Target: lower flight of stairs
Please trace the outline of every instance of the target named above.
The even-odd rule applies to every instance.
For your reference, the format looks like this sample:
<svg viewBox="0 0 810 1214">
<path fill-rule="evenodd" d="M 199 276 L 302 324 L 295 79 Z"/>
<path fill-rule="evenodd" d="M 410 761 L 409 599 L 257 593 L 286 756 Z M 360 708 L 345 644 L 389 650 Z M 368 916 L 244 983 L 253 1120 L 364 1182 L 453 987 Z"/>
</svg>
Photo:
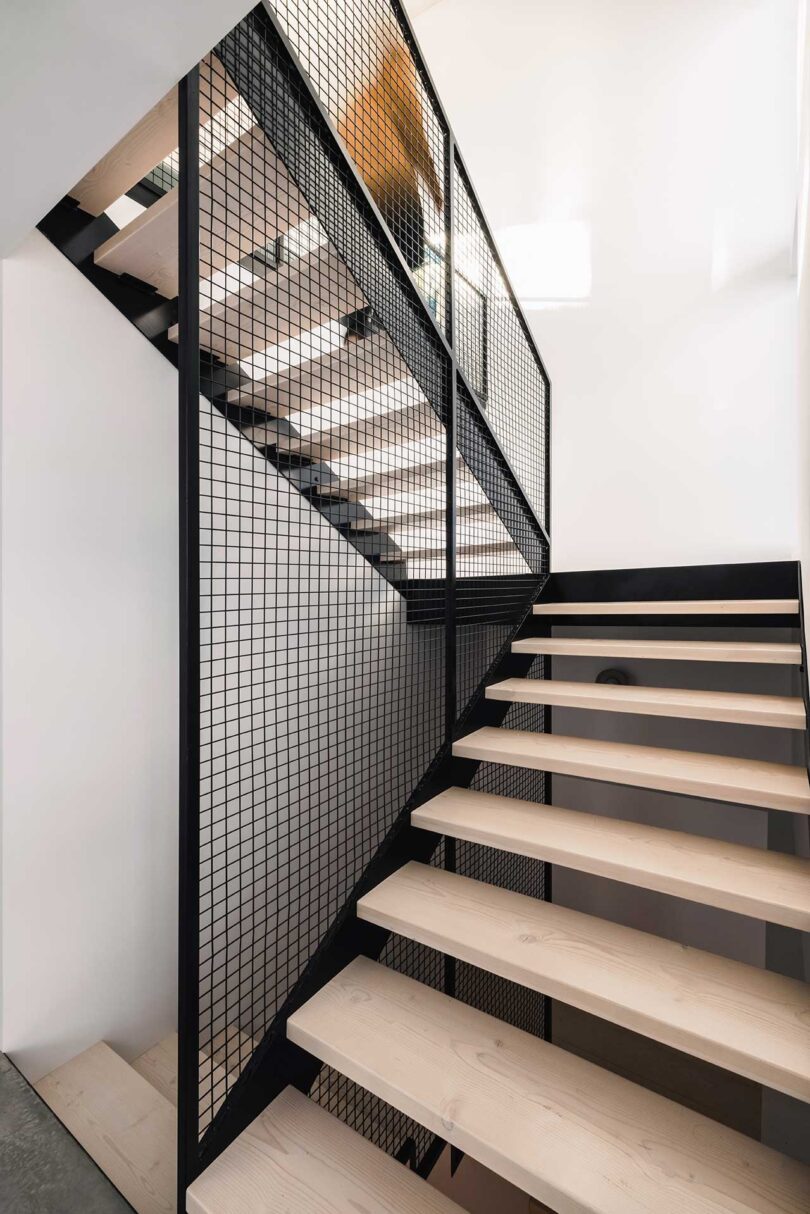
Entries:
<svg viewBox="0 0 810 1214">
<path fill-rule="evenodd" d="M 332 1211 L 344 1214 L 464 1214 L 458 1205 L 296 1090 L 288 1087 L 189 1189 L 186 1208 L 192 1214 L 237 1214 L 241 1211 L 269 1214 L 327 1214 Z M 35 1086 L 40 1095 L 139 1214 L 176 1214 L 177 1086 L 177 1036 L 173 1033 L 129 1064 L 106 1043 L 98 1043 L 46 1076 Z"/>
<path fill-rule="evenodd" d="M 548 1208 L 564 1214 L 804 1214 L 810 1209 L 810 1168 L 727 1126 L 362 956 L 331 980 L 288 1020 L 289 1040 L 418 1122 Z M 810 990 L 801 981 L 431 866 L 409 862 L 361 898 L 356 912 L 364 920 L 801 1101 L 810 1101 Z M 412 826 L 804 931 L 810 930 L 810 860 L 791 855 L 462 788 L 448 788 L 412 813 Z M 288 1089 L 191 1185 L 186 1200 L 191 1214 L 407 1214 L 460 1211 L 460 1207 L 296 1091 Z M 176 1038 L 169 1038 L 129 1065 L 101 1043 L 42 1080 L 37 1089 L 140 1213 L 174 1211 Z M 458 757 L 529 766 L 609 782 L 803 814 L 810 810 L 807 770 L 753 760 L 489 728 L 475 731 L 454 744 Z M 492 698 L 804 730 L 804 705 L 799 698 L 511 679 L 488 689 Z M 559 615 L 709 615 L 781 614 L 795 627 L 797 602 L 580 604 Z M 711 661 L 801 663 L 800 645 L 718 641 L 653 643 L 660 658 L 713 654 Z M 565 641 L 565 652 L 613 655 L 651 642 Z M 561 652 L 556 639 L 526 636 L 514 642 L 515 652 Z M 556 614 L 557 606 L 539 603 L 536 616 Z"/>
</svg>

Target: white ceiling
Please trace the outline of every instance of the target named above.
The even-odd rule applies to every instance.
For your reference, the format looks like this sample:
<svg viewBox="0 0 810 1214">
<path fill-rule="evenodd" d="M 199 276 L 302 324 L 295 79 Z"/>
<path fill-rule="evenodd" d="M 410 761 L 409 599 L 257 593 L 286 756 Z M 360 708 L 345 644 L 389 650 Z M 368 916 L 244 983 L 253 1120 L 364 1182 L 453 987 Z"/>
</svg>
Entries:
<svg viewBox="0 0 810 1214">
<path fill-rule="evenodd" d="M 0 256 L 7 256 L 57 201 L 253 6 L 251 0 L 143 0 L 136 5 L 114 0 L 4 0 L 0 6 L 0 45 L 4 48 L 0 90 L 0 172 L 4 184 L 0 210 Z"/>
</svg>

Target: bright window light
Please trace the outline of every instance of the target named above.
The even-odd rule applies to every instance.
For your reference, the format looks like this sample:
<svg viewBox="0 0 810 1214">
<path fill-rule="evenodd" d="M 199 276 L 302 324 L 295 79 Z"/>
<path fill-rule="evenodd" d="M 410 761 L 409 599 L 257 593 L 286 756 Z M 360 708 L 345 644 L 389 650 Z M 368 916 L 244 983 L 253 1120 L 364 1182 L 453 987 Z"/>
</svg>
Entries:
<svg viewBox="0 0 810 1214">
<path fill-rule="evenodd" d="M 511 226 L 497 231 L 496 238 L 516 294 L 525 307 L 539 307 L 589 299 L 591 292 L 591 238 L 589 225 L 579 221 L 540 221 Z"/>
<path fill-rule="evenodd" d="M 125 194 L 106 207 L 106 214 L 116 225 L 121 230 L 136 219 L 147 208 Z"/>
<path fill-rule="evenodd" d="M 239 263 L 232 263 L 200 283 L 200 310 L 207 310 L 219 303 L 223 302 L 228 295 L 237 293 L 257 280 L 258 276 Z"/>
<path fill-rule="evenodd" d="M 286 232 L 283 238 L 286 253 L 290 259 L 303 257 L 328 243 L 328 237 L 315 215 L 297 224 Z"/>
<path fill-rule="evenodd" d="M 331 321 L 257 353 L 239 363 L 244 374 L 254 380 L 262 380 L 323 356 L 339 348 L 345 342 L 345 326 L 339 321 Z"/>
</svg>

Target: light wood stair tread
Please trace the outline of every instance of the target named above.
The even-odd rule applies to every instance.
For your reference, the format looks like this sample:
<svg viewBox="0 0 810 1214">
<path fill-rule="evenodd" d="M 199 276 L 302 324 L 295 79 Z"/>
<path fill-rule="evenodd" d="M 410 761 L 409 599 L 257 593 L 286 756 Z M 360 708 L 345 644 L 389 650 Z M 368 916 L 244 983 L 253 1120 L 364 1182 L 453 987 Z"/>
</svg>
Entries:
<svg viewBox="0 0 810 1214">
<path fill-rule="evenodd" d="M 810 987 L 801 982 L 579 912 L 428 865 L 410 862 L 363 897 L 358 904 L 358 917 L 499 976 L 545 994 L 803 1100 L 810 1100 Z"/>
<path fill-rule="evenodd" d="M 285 417 L 291 412 L 306 412 L 353 395 L 385 387 L 409 376 L 407 365 L 385 332 L 378 332 L 360 341 L 342 344 L 328 353 L 268 377 L 247 382 L 229 392 L 228 402 L 264 408 L 274 416 Z"/>
<path fill-rule="evenodd" d="M 797 599 L 720 599 L 715 600 L 657 600 L 582 602 L 542 602 L 534 605 L 533 612 L 538 615 L 715 615 L 799 614 L 799 604 Z"/>
<path fill-rule="evenodd" d="M 176 1150 L 177 1122 L 176 1113 L 170 1102 L 105 1043 L 98 1043 L 47 1075 L 35 1085 L 37 1092 L 139 1214 L 168 1214 L 176 1210 Z"/>
<path fill-rule="evenodd" d="M 283 437 L 278 441 L 279 450 L 296 454 L 316 461 L 341 459 L 354 454 L 388 448 L 398 443 L 409 442 L 444 433 L 436 414 L 427 402 L 415 400 L 411 405 L 361 420 L 335 426 L 307 437 Z"/>
<path fill-rule="evenodd" d="M 413 525 L 417 526 L 433 521 L 444 521 L 447 511 L 443 508 L 437 508 L 433 510 L 386 513 L 375 514 L 375 505 L 373 500 L 365 502 L 372 515 L 370 519 L 354 521 L 351 525 L 351 531 L 377 530 L 397 526 Z M 483 515 L 495 519 L 496 515 L 489 501 L 457 506 L 456 513 L 457 518 L 473 517 Z"/>
<path fill-rule="evenodd" d="M 396 972 L 363 958 L 356 960 L 291 1017 L 287 1029 L 291 1040 L 562 1214 L 805 1214 L 810 1200 L 810 1170 L 759 1143 Z"/>
<path fill-rule="evenodd" d="M 463 1214 L 460 1207 L 294 1088 L 288 1088 L 188 1187 L 187 1208 L 190 1214 L 266 1214 L 373 1214 Z"/>
<path fill-rule="evenodd" d="M 178 1033 L 173 1033 L 137 1057 L 130 1065 L 157 1089 L 173 1106 L 177 1107 L 178 1059 Z M 224 1100 L 233 1081 L 225 1069 L 201 1051 L 199 1057 L 199 1077 L 200 1081 L 199 1106 L 199 1123 L 201 1132 L 207 1127 Z"/>
<path fill-rule="evenodd" d="M 257 249 L 261 249 L 309 214 L 302 195 L 271 148 L 258 125 L 253 127 L 200 168 L 200 204 L 204 233 L 200 246 L 200 275 L 204 279 Z M 175 187 L 97 249 L 93 258 L 98 266 L 117 274 L 127 273 L 151 285 L 165 298 L 174 298 L 178 292 L 179 187 Z M 251 171 L 256 162 L 264 166 L 261 175 Z M 273 180 L 273 191 L 267 192 L 268 178 Z"/>
<path fill-rule="evenodd" d="M 177 149 L 179 140 L 178 119 L 178 89 L 176 85 L 100 160 L 70 192 L 85 212 L 97 216 L 151 172 L 161 162 Z M 215 110 L 235 97 L 237 90 L 219 60 L 209 54 L 200 65 L 200 115 L 203 122 L 210 118 Z"/>
<path fill-rule="evenodd" d="M 582 656 L 668 660 L 705 661 L 801 665 L 801 647 L 797 644 L 748 641 L 696 641 L 555 638 L 523 638 L 513 642 L 512 651 L 516 653 L 558 656 Z"/>
<path fill-rule="evenodd" d="M 523 767 L 760 807 L 803 813 L 810 812 L 810 787 L 804 767 L 740 758 L 514 730 L 484 727 L 453 743 L 453 754 L 459 757 Z"/>
<path fill-rule="evenodd" d="M 305 255 L 266 269 L 266 277 L 261 277 L 200 311 L 200 347 L 214 353 L 226 362 L 241 360 L 363 307 L 366 301 L 343 261 L 331 246 L 322 246 Z M 175 324 L 169 331 L 169 340 L 178 341 L 179 327 Z"/>
<path fill-rule="evenodd" d="M 511 678 L 489 686 L 485 696 L 490 699 L 619 712 L 801 729 L 806 727 L 803 699 L 796 697 L 683 689 L 657 688 L 633 685 L 617 685 L 543 679 Z"/>
<path fill-rule="evenodd" d="M 690 834 L 469 789 L 449 788 L 411 813 L 413 826 L 534 858 L 802 930 L 810 931 L 810 859 Z"/>
</svg>

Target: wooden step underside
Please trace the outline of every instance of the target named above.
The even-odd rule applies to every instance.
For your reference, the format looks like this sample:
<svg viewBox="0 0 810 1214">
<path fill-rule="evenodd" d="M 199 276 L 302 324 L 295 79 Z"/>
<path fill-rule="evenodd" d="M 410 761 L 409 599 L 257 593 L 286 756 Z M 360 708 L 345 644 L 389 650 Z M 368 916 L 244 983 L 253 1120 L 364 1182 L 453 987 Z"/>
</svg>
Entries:
<svg viewBox="0 0 810 1214">
<path fill-rule="evenodd" d="M 638 714 L 799 729 L 805 729 L 805 713 L 803 701 L 797 697 L 649 687 L 521 678 L 513 678 L 488 686 L 485 697 L 495 700 Z"/>
<path fill-rule="evenodd" d="M 533 614 L 554 616 L 573 615 L 741 615 L 777 614 L 797 615 L 799 611 L 798 599 L 720 599 L 716 600 L 682 600 L 575 602 L 542 602 L 534 605 Z"/>
<path fill-rule="evenodd" d="M 176 1209 L 176 1151 L 177 1121 L 175 1109 L 163 1095 L 104 1043 L 99 1043 L 52 1072 L 35 1085 L 37 1092 L 139 1214 L 172 1214 Z"/>
<path fill-rule="evenodd" d="M 288 1033 L 291 1040 L 562 1214 L 805 1214 L 810 1200 L 810 1170 L 753 1140 L 363 957 L 354 962 L 289 1019 Z"/>
<path fill-rule="evenodd" d="M 344 425 L 339 425 L 305 438 L 281 437 L 278 443 L 279 450 L 317 461 L 337 460 L 359 453 L 382 450 L 397 444 L 440 435 L 443 431 L 435 412 L 425 400 L 420 401 L 415 393 L 410 393 L 413 403 L 390 412 Z"/>
<path fill-rule="evenodd" d="M 140 181 L 178 147 L 178 90 L 175 86 L 98 162 L 70 192 L 84 212 L 97 216 Z M 200 113 L 202 122 L 210 118 L 214 108 L 225 104 L 236 96 L 236 89 L 218 59 L 210 54 L 200 65 Z"/>
<path fill-rule="evenodd" d="M 276 417 L 286 417 L 292 412 L 306 412 L 353 395 L 384 388 L 409 376 L 408 368 L 386 333 L 379 332 L 361 341 L 341 344 L 327 354 L 266 378 L 246 382 L 228 394 L 228 402 L 264 410 Z"/>
<path fill-rule="evenodd" d="M 301 194 L 257 125 L 200 168 L 200 209 L 204 234 L 200 246 L 200 275 L 204 279 L 256 250 L 262 250 L 310 213 Z M 179 187 L 175 187 L 95 251 L 95 264 L 116 274 L 126 273 L 154 286 L 161 295 L 170 299 L 178 294 L 178 221 Z M 262 173 L 257 175 L 253 170 L 256 164 L 262 164 Z"/>
<path fill-rule="evenodd" d="M 763 808 L 779 809 L 799 813 L 810 813 L 810 789 L 806 770 L 802 767 L 745 759 L 514 730 L 484 727 L 453 743 L 453 754 L 459 757 L 534 769 Z"/>
<path fill-rule="evenodd" d="M 358 904 L 358 917 L 492 973 L 803 1100 L 810 1099 L 810 988 L 803 983 L 553 904 L 428 865 L 410 862 L 363 897 Z"/>
<path fill-rule="evenodd" d="M 810 930 L 810 860 L 804 858 L 612 818 L 466 789 L 449 788 L 411 813 L 413 826 L 514 853 L 806 931 Z"/>
<path fill-rule="evenodd" d="M 212 352 L 228 363 L 244 359 L 363 307 L 365 300 L 345 265 L 331 246 L 322 246 L 304 256 L 266 270 L 266 275 L 200 311 L 200 347 Z M 179 328 L 176 324 L 169 330 L 169 339 L 178 341 Z"/>
<path fill-rule="evenodd" d="M 394 1214 L 463 1214 L 462 1209 L 415 1174 L 293 1088 L 288 1088 L 188 1187 L 187 1210 L 192 1214 Z"/>
<path fill-rule="evenodd" d="M 576 656 L 672 660 L 801 665 L 801 649 L 798 644 L 778 643 L 715 641 L 693 641 L 551 638 L 536 638 L 519 639 L 512 644 L 512 651 L 516 653 L 557 656 Z"/>
</svg>

